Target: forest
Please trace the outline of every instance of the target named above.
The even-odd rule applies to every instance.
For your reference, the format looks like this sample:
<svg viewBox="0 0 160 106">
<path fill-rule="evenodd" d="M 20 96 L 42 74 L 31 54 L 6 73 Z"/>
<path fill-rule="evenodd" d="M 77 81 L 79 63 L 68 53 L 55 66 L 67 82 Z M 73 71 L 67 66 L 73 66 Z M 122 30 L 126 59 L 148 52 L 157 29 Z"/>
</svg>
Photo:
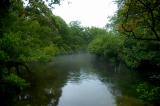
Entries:
<svg viewBox="0 0 160 106">
<path fill-rule="evenodd" d="M 160 0 L 115 0 L 114 2 L 118 5 L 118 9 L 115 15 L 110 18 L 110 23 L 106 24 L 105 28 L 89 27 L 85 27 L 81 26 L 81 22 L 77 21 L 73 21 L 68 24 L 60 17 L 53 14 L 55 13 L 51 11 L 55 4 L 59 4 L 62 0 L 27 0 L 24 4 L 24 0 L 1 0 L 0 3 L 0 100 L 8 99 L 12 100 L 17 93 L 24 89 L 28 89 L 30 85 L 29 80 L 22 74 L 32 74 L 28 66 L 34 62 L 39 62 L 46 63 L 52 61 L 56 56 L 76 53 L 83 52 L 88 52 L 95 55 L 100 58 L 115 63 L 118 61 L 122 61 L 131 71 L 137 71 L 143 80 L 137 84 L 133 85 L 136 90 L 137 97 L 141 100 L 152 104 L 156 106 L 160 105 L 160 36 Z"/>
</svg>

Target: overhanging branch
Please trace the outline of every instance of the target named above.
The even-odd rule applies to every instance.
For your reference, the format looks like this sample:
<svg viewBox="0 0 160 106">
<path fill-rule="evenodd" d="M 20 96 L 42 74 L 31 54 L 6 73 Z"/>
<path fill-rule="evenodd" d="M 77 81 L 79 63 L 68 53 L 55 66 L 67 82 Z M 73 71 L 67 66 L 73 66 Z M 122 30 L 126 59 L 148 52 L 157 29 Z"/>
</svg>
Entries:
<svg viewBox="0 0 160 106">
<path fill-rule="evenodd" d="M 140 0 L 137 0 L 137 2 L 138 2 L 144 6 L 146 12 L 148 12 L 151 18 L 151 20 L 150 18 L 151 22 L 148 26 L 148 27 L 151 31 L 155 37 L 156 38 L 149 38 L 137 37 L 133 30 L 134 29 L 130 29 L 128 30 L 122 23 L 122 27 L 125 32 L 130 33 L 129 35 L 131 36 L 132 35 L 134 39 L 141 40 L 147 40 L 160 41 L 160 37 L 159 37 L 158 33 L 155 28 L 156 19 L 155 19 L 153 11 L 155 10 L 151 8 L 153 7 L 149 7 L 151 6 L 149 5 L 144 2 Z M 125 21 L 124 19 L 123 23 L 127 23 L 129 17 L 129 13 L 131 9 L 131 4 L 132 6 L 133 1 L 131 1 L 128 6 L 128 8 L 125 14 Z"/>
<path fill-rule="evenodd" d="M 133 36 L 133 38 L 137 40 L 141 40 L 154 41 L 160 41 L 159 39 L 153 38 L 147 38 L 137 37 L 137 36 L 132 30 L 128 30 L 124 27 L 123 23 L 122 26 L 123 30 L 127 33 L 123 33 L 128 36 Z M 128 35 L 128 33 L 129 33 L 129 34 Z"/>
</svg>

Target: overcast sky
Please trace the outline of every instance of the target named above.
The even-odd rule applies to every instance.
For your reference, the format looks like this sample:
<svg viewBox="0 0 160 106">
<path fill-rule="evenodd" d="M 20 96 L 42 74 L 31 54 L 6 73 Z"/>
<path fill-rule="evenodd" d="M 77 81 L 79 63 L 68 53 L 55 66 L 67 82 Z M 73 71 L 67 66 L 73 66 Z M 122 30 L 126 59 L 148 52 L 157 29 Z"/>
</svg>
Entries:
<svg viewBox="0 0 160 106">
<path fill-rule="evenodd" d="M 55 9 L 53 9 L 53 14 L 54 14 L 61 17 L 68 23 L 71 21 L 76 21 L 76 20 L 80 21 L 82 26 L 94 26 L 102 28 L 105 26 L 108 21 L 108 18 L 106 17 L 113 16 L 116 10 L 117 10 L 117 6 L 116 5 L 113 1 L 114 0 L 64 0 L 63 2 L 62 0 L 60 7 L 59 5 L 55 6 Z"/>
</svg>

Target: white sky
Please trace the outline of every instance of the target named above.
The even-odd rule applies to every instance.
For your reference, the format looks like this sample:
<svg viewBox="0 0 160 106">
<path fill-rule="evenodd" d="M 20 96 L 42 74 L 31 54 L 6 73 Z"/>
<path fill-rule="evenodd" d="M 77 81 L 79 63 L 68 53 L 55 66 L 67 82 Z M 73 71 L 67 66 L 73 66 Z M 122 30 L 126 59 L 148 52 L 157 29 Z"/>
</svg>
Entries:
<svg viewBox="0 0 160 106">
<path fill-rule="evenodd" d="M 113 16 L 116 10 L 117 10 L 117 5 L 112 1 L 114 0 L 65 0 L 63 1 L 62 1 L 60 6 L 58 5 L 55 6 L 55 9 L 53 9 L 53 14 L 54 14 L 61 17 L 68 23 L 72 21 L 76 21 L 76 20 L 80 21 L 82 26 L 93 26 L 103 28 L 109 20 L 108 18 L 109 16 Z"/>
</svg>

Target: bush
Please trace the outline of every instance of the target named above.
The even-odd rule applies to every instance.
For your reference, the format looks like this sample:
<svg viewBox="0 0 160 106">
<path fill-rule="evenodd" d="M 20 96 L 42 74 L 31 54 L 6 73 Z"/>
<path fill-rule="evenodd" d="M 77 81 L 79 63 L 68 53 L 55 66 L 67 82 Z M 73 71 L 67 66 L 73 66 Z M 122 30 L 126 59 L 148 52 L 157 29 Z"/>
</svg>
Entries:
<svg viewBox="0 0 160 106">
<path fill-rule="evenodd" d="M 22 89 L 23 89 L 29 86 L 29 83 L 28 83 L 23 79 L 14 74 L 12 74 L 5 76 L 4 79 L 6 82 L 11 83 L 11 84 L 16 86 Z"/>
<path fill-rule="evenodd" d="M 88 47 L 90 52 L 95 54 L 97 55 L 104 56 L 106 58 L 117 58 L 122 47 L 122 41 L 123 41 L 120 37 L 115 35 L 112 33 L 109 32 L 104 35 L 100 35 L 95 38 L 89 45 L 89 47 Z"/>
<path fill-rule="evenodd" d="M 145 101 L 151 102 L 155 102 L 158 101 L 158 100 L 160 97 L 159 93 L 160 95 L 160 87 L 150 86 L 150 85 L 146 83 L 142 83 L 138 85 L 136 89 L 137 92 L 139 96 L 139 98 Z"/>
</svg>

